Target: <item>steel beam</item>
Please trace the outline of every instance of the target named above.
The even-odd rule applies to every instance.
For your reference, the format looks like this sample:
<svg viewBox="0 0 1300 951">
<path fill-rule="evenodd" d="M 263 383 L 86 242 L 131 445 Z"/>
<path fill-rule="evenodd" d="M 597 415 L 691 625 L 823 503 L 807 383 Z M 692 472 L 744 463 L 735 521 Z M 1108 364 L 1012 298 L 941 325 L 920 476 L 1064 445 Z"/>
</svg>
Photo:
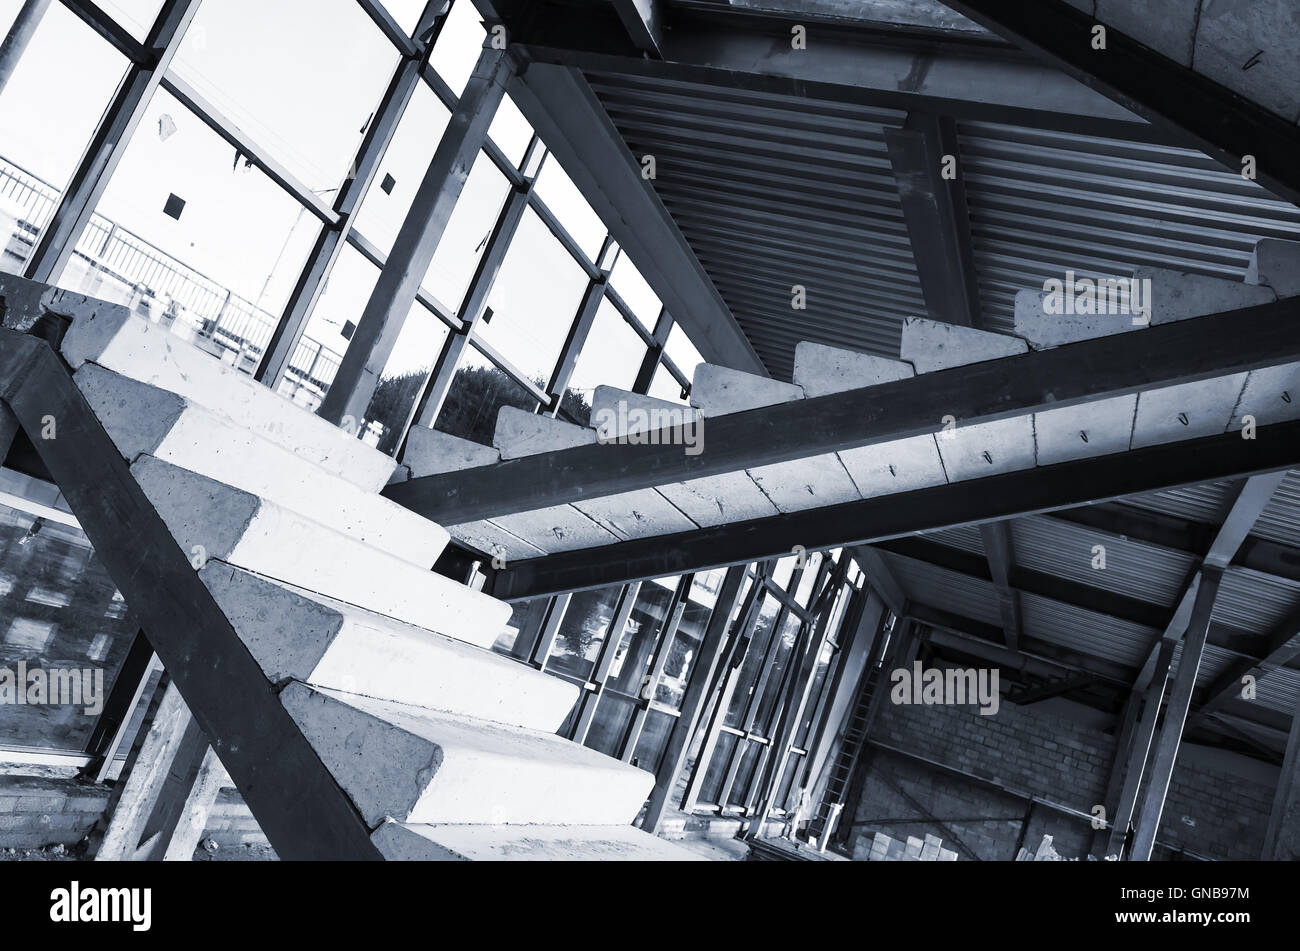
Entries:
<svg viewBox="0 0 1300 951">
<path fill-rule="evenodd" d="M 1065 0 L 943 0 L 944 4 L 1035 53 L 1121 105 L 1180 134 L 1235 173 L 1242 172 L 1242 156 L 1255 156 L 1260 183 L 1291 203 L 1300 203 L 1300 170 L 1293 158 L 1300 150 L 1300 126 L 1234 92 L 1107 24 L 1105 51 L 1094 50 L 1092 42 L 1096 19 Z"/>
<path fill-rule="evenodd" d="M 1278 782 L 1266 829 L 1261 856 L 1262 860 L 1275 860 L 1295 858 L 1295 854 L 1287 854 L 1290 850 L 1284 850 L 1280 840 L 1282 829 L 1293 812 L 1292 805 L 1299 784 L 1296 777 L 1300 772 L 1300 699 L 1298 699 L 1292 714 L 1292 721 Z"/>
<path fill-rule="evenodd" d="M 511 600 L 750 562 L 788 554 L 796 544 L 810 551 L 877 542 L 921 532 L 1084 505 L 1138 493 L 1235 477 L 1247 473 L 1281 471 L 1300 464 L 1300 421 L 1265 428 L 1258 440 L 1243 440 L 1235 433 L 1164 445 L 973 480 L 674 534 L 620 542 L 605 546 L 520 561 L 493 576 L 490 589 L 495 596 Z"/>
<path fill-rule="evenodd" d="M 884 134 L 917 270 L 930 319 L 971 327 L 981 326 L 980 297 L 969 226 L 969 215 L 954 119 L 912 111 L 901 129 L 886 128 Z"/>
<path fill-rule="evenodd" d="M 1012 587 L 1011 576 L 1015 563 L 1011 534 L 1007 520 L 981 524 L 980 530 L 991 578 L 998 590 L 999 604 L 1007 647 L 1013 651 L 1017 650 L 1023 627 L 1022 614 L 1019 593 Z"/>
<path fill-rule="evenodd" d="M 1222 568 L 1207 564 L 1202 570 L 1193 608 L 1186 632 L 1182 637 L 1182 648 L 1161 731 L 1153 755 L 1150 778 L 1139 814 L 1130 860 L 1146 861 L 1150 859 L 1164 807 L 1209 629 L 1213 609 L 1223 572 Z"/>
<path fill-rule="evenodd" d="M 350 417 L 358 425 L 364 416 L 405 320 L 412 307 L 461 192 L 480 151 L 514 65 L 508 53 L 485 46 L 445 130 L 364 310 L 333 382 L 317 412 L 321 417 L 337 424 Z"/>
<path fill-rule="evenodd" d="M 436 522 L 454 524 L 626 492 L 933 433 L 942 429 L 941 411 L 964 426 L 1113 397 L 1300 361 L 1300 337 L 1292 329 L 1300 313 L 1300 297 L 1264 305 L 1083 341 L 1056 348 L 962 366 L 869 387 L 769 406 L 709 419 L 705 451 L 692 455 L 682 452 L 680 434 L 667 430 L 654 445 L 596 444 L 505 461 L 496 465 L 413 479 L 385 489 L 388 496 Z"/>
</svg>

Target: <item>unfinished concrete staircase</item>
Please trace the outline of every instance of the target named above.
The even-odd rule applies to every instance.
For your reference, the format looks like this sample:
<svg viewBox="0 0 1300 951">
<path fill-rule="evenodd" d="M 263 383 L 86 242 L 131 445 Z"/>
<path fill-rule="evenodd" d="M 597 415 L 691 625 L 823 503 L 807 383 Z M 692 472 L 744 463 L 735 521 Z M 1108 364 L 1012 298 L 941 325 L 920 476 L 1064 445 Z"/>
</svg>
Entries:
<svg viewBox="0 0 1300 951">
<path fill-rule="evenodd" d="M 578 696 L 578 688 L 489 651 L 511 613 L 508 605 L 429 570 L 448 542 L 449 532 L 378 495 L 398 468 L 389 458 L 127 310 L 88 302 L 75 315 L 60 347 L 73 379 L 149 501 L 305 738 L 364 822 L 380 855 L 392 859 L 664 859 L 696 856 L 630 826 L 655 781 L 652 775 L 554 735 Z"/>
</svg>

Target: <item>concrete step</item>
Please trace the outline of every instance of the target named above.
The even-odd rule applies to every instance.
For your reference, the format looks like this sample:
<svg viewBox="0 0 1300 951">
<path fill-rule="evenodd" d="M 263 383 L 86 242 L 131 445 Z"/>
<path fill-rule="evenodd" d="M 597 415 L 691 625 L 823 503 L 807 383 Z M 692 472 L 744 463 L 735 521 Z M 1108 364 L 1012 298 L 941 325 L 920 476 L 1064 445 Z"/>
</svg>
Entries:
<svg viewBox="0 0 1300 951">
<path fill-rule="evenodd" d="M 926 373 L 1020 354 L 1028 351 L 1028 344 L 1018 337 L 935 321 L 927 318 L 909 317 L 904 322 L 901 333 L 900 350 L 901 359 L 912 364 L 917 373 Z"/>
<path fill-rule="evenodd" d="M 315 686 L 547 732 L 558 731 L 581 692 L 577 686 L 496 654 L 282 582 L 275 582 L 224 563 L 211 561 L 198 574 L 272 684 L 295 679 Z"/>
<path fill-rule="evenodd" d="M 64 299 L 60 312 L 74 317 L 60 349 L 73 370 L 90 361 L 130 378 L 165 389 L 216 412 L 276 444 L 372 493 L 381 490 L 395 474 L 396 461 L 205 353 L 185 343 L 163 327 L 120 307 L 85 297 L 83 307 Z"/>
<path fill-rule="evenodd" d="M 446 529 L 379 495 L 371 493 L 211 411 L 169 391 L 133 380 L 93 364 L 84 364 L 73 376 L 80 389 L 128 463 L 144 453 L 270 500 L 352 538 L 388 552 L 425 569 L 432 566 L 450 539 Z"/>
<path fill-rule="evenodd" d="M 183 551 L 200 569 L 207 560 L 220 560 L 430 630 L 484 647 L 491 645 L 511 614 L 508 605 L 382 551 L 351 539 L 278 505 L 225 484 L 145 455 L 130 467 L 134 476 Z"/>
<path fill-rule="evenodd" d="M 828 395 L 913 377 L 916 371 L 909 363 L 856 351 L 804 341 L 796 344 L 793 377 L 808 398 Z"/>
<path fill-rule="evenodd" d="M 516 728 L 311 687 L 294 681 L 281 692 L 282 702 L 322 760 L 373 829 L 387 817 L 401 822 L 572 825 L 626 825 L 634 819 L 654 784 L 653 775 L 555 735 Z"/>
<path fill-rule="evenodd" d="M 1269 287 L 1280 299 L 1300 295 L 1300 242 L 1265 237 L 1256 243 L 1245 278 L 1246 283 Z"/>
<path fill-rule="evenodd" d="M 385 822 L 371 837 L 381 854 L 391 861 L 707 861 L 700 854 L 630 826 L 554 825 L 501 826 L 491 825 L 426 825 Z"/>
<path fill-rule="evenodd" d="M 702 362 L 696 369 L 693 379 L 690 399 L 691 405 L 699 409 L 706 418 L 802 399 L 805 395 L 801 387 L 769 378 Z"/>
<path fill-rule="evenodd" d="M 521 458 L 526 456 L 596 443 L 595 433 L 588 428 L 550 417 L 530 413 L 512 406 L 502 406 L 499 411 L 493 439 L 493 443 L 503 459 Z"/>
</svg>

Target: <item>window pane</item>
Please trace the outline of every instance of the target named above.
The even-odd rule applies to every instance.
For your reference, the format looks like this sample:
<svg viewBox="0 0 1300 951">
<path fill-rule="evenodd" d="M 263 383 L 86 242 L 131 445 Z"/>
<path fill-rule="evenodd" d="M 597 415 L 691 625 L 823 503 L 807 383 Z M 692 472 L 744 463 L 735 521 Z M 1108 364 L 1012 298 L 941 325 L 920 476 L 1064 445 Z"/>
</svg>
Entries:
<svg viewBox="0 0 1300 951">
<path fill-rule="evenodd" d="M 697 366 L 704 361 L 702 356 L 679 325 L 675 324 L 671 327 L 665 347 L 665 352 L 683 374 L 689 379 L 693 379 L 694 373 Z"/>
<path fill-rule="evenodd" d="M 550 655 L 545 665 L 547 670 L 565 673 L 584 681 L 590 679 L 595 667 L 595 661 L 614 615 L 621 590 L 621 585 L 592 591 L 579 592 L 573 595 L 562 620 Z"/>
<path fill-rule="evenodd" d="M 537 194 L 593 262 L 599 256 L 607 231 L 604 224 L 583 197 L 553 154 L 547 157 L 535 186 Z"/>
<path fill-rule="evenodd" d="M 346 175 L 368 123 L 397 64 L 399 53 L 354 0 L 222 0 L 202 3 L 173 62 L 176 73 L 194 87 L 309 188 L 330 199 Z"/>
<path fill-rule="evenodd" d="M 671 732 L 678 719 L 659 710 L 651 709 L 648 713 L 632 757 L 631 764 L 641 769 L 653 772 L 658 770 Z"/>
<path fill-rule="evenodd" d="M 780 634 L 770 653 L 767 675 L 757 709 L 749 727 L 753 731 L 768 737 L 773 726 L 783 687 L 782 679 L 791 660 L 791 656 L 802 622 L 794 614 L 788 614 L 781 627 Z"/>
<path fill-rule="evenodd" d="M 161 8 L 163 0 L 97 0 L 97 5 L 107 13 L 111 15 L 116 22 L 125 27 L 135 38 L 144 41 L 147 37 Z"/>
<path fill-rule="evenodd" d="M 542 387 L 548 382 L 589 281 L 585 273 L 534 212 L 527 210 L 507 254 L 487 302 L 492 312 L 489 320 L 480 321 L 479 333 L 511 363 Z"/>
<path fill-rule="evenodd" d="M 653 330 L 662 306 L 658 298 L 632 262 L 627 252 L 623 250 L 610 274 L 611 285 L 645 327 L 649 330 Z"/>
<path fill-rule="evenodd" d="M 599 698 L 596 712 L 584 742 L 585 746 L 610 756 L 619 757 L 633 716 L 636 709 L 635 703 L 625 697 L 610 693 L 605 693 Z"/>
<path fill-rule="evenodd" d="M 683 394 L 682 384 L 674 377 L 669 369 L 661 364 L 656 370 L 648 390 L 648 395 L 664 400 L 686 405 L 689 401 Z"/>
<path fill-rule="evenodd" d="M 527 390 L 491 362 L 471 345 L 466 348 L 435 426 L 440 431 L 486 445 L 492 444 L 499 409 L 505 405 L 514 406 L 532 413 L 537 409 L 538 403 Z"/>
<path fill-rule="evenodd" d="M 422 284 L 449 312 L 458 313 L 467 289 L 484 251 L 510 188 L 509 183 L 486 154 L 481 151 L 467 179 Z"/>
<path fill-rule="evenodd" d="M 517 167 L 522 162 L 533 134 L 532 128 L 508 95 L 502 98 L 489 129 L 489 135 L 492 140 Z"/>
<path fill-rule="evenodd" d="M 706 767 L 705 777 L 701 786 L 701 793 L 699 799 L 701 803 L 716 804 L 728 769 L 728 762 L 736 747 L 738 737 L 730 733 L 723 732 L 719 736 L 713 755 Z"/>
<path fill-rule="evenodd" d="M 356 230 L 387 255 L 412 203 L 450 118 L 450 113 L 425 84 L 418 84 L 405 110 L 373 181 L 357 214 Z"/>
<path fill-rule="evenodd" d="M 745 715 L 750 702 L 750 695 L 762 671 L 766 649 L 771 639 L 780 605 L 770 594 L 762 594 L 762 603 L 749 646 L 737 677 L 737 683 L 725 721 L 726 726 L 741 728 L 745 726 Z"/>
<path fill-rule="evenodd" d="M 378 278 L 378 269 L 351 246 L 345 246 L 334 264 L 298 344 L 277 386 L 277 391 L 310 410 L 317 408 L 335 377 L 352 332 Z"/>
<path fill-rule="evenodd" d="M 823 556 L 821 552 L 815 552 L 806 556 L 805 565 L 795 595 L 796 602 L 803 607 L 808 607 L 818 576 Z"/>
<path fill-rule="evenodd" d="M 618 310 L 606 300 L 601 303 L 586 341 L 576 362 L 568 387 L 568 397 L 563 408 L 574 415 L 578 422 L 585 425 L 589 421 L 592 396 L 597 385 L 608 385 L 631 390 L 647 349 L 641 339 L 626 322 Z"/>
<path fill-rule="evenodd" d="M 30 702 L 34 683 L 51 677 L 55 669 L 73 672 L 62 680 L 64 688 L 75 683 L 81 697 L 50 689 L 39 703 L 14 704 L 12 693 L 6 701 L 0 729 L 0 746 L 81 751 L 85 745 L 111 685 L 139 627 L 129 618 L 125 604 L 55 487 L 0 469 L 0 489 L 6 502 L 0 505 L 0 668 L 15 680 L 11 689 L 21 686 Z M 26 665 L 25 683 L 18 684 L 19 664 Z"/>
<path fill-rule="evenodd" d="M 0 94 L 0 238 L 5 244 L 0 270 L 18 273 L 54 210 L 57 199 L 70 178 L 125 72 L 127 61 L 59 2 L 48 7 L 28 46 Z M 21 6 L 19 0 L 0 0 L 0 31 L 7 34 Z"/>
<path fill-rule="evenodd" d="M 126 305 L 163 324 L 184 339 L 248 373 L 254 369 L 317 234 L 320 223 L 254 167 L 232 162 L 233 151 L 213 132 L 169 94 L 158 91 L 78 244 L 77 253 L 59 280 L 59 285 Z"/>
<path fill-rule="evenodd" d="M 446 341 L 450 329 L 431 312 L 417 301 L 407 317 L 366 412 L 367 427 L 361 438 L 390 455 L 396 452 L 401 435 L 415 407 L 415 403 Z"/>
<path fill-rule="evenodd" d="M 454 0 L 451 12 L 441 30 L 431 56 L 432 65 L 457 96 L 461 94 L 482 50 L 486 34 L 479 15 L 471 0 Z"/>
</svg>

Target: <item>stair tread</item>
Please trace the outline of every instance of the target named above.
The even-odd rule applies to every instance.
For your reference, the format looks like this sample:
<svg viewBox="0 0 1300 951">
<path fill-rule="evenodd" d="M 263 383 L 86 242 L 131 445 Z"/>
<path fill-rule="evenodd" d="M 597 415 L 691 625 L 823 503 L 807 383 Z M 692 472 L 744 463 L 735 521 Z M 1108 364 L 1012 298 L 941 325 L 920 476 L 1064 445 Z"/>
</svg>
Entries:
<svg viewBox="0 0 1300 951">
<path fill-rule="evenodd" d="M 391 860 L 555 861 L 707 861 L 702 855 L 628 825 L 520 825 L 408 824 L 387 822 L 371 837 L 382 854 Z"/>
<path fill-rule="evenodd" d="M 272 501 L 359 541 L 376 546 L 423 568 L 431 567 L 448 543 L 449 533 L 442 527 L 376 493 L 367 492 L 346 479 L 185 397 L 138 381 L 91 363 L 75 371 L 74 380 L 128 463 L 144 453 Z"/>
<path fill-rule="evenodd" d="M 632 822 L 654 784 L 654 775 L 556 735 L 319 688 L 293 682 L 281 692 L 282 703 L 372 828 L 386 817 L 411 822 L 470 823 L 623 824 Z"/>
<path fill-rule="evenodd" d="M 88 299 L 88 307 L 67 307 L 73 320 L 59 348 L 73 370 L 90 361 L 123 375 L 188 398 L 349 480 L 369 492 L 382 490 L 396 470 L 396 461 L 258 382 L 180 339 L 165 328 L 118 306 Z"/>
<path fill-rule="evenodd" d="M 220 562 L 211 562 L 199 572 L 200 577 L 272 684 L 294 679 L 316 686 L 512 725 L 547 731 L 559 729 L 581 690 L 575 685 L 488 650 Z"/>
<path fill-rule="evenodd" d="M 511 613 L 510 605 L 341 534 L 269 501 L 146 455 L 131 465 L 132 474 L 184 553 L 199 560 L 198 567 L 208 560 L 223 561 L 430 630 L 485 647 L 492 645 Z"/>
</svg>

